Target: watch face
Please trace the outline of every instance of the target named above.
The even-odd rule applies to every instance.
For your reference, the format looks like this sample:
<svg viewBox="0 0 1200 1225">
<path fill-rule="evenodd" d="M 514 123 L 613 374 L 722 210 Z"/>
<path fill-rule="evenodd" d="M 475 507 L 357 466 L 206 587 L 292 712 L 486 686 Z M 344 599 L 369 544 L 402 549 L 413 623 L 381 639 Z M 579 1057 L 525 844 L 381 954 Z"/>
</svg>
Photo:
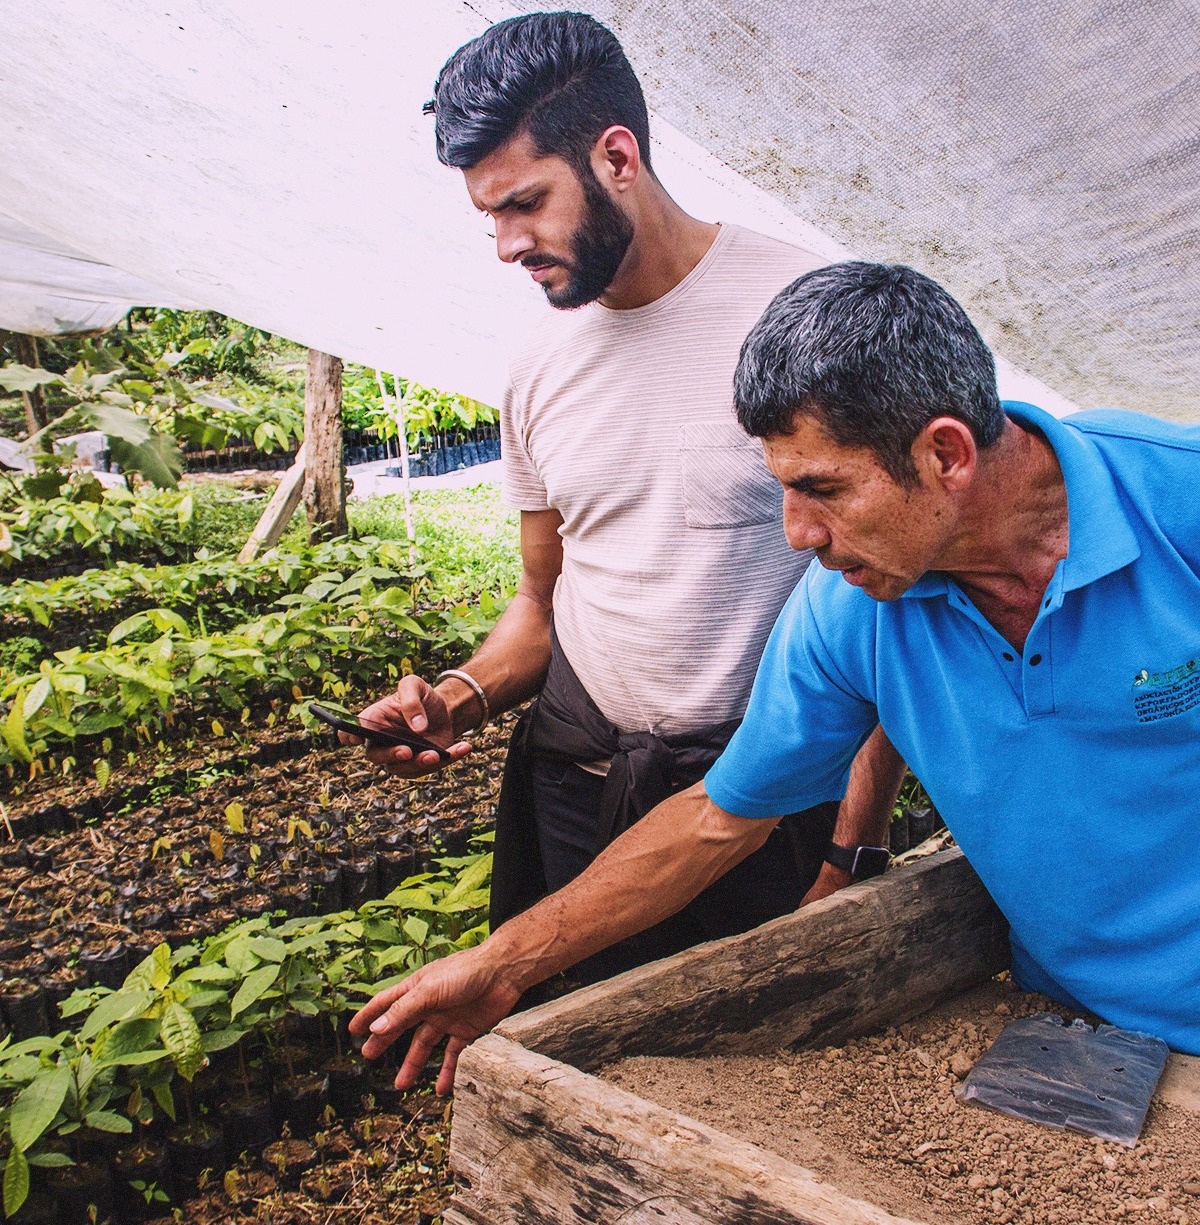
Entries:
<svg viewBox="0 0 1200 1225">
<path fill-rule="evenodd" d="M 866 846 L 859 846 L 856 850 L 854 864 L 851 873 L 856 880 L 868 879 L 882 874 L 887 868 L 890 861 L 890 854 L 887 848 Z"/>
</svg>

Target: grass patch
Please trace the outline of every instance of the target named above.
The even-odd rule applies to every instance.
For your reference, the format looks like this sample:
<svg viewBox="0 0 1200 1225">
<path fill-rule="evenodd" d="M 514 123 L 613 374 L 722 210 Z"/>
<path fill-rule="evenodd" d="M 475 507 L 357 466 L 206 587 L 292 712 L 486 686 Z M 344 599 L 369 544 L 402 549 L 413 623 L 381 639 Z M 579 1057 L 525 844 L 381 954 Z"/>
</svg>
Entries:
<svg viewBox="0 0 1200 1225">
<path fill-rule="evenodd" d="M 482 483 L 472 487 L 448 490 L 420 490 L 413 493 L 418 560 L 428 568 L 440 594 L 451 600 L 471 600 L 481 592 L 512 593 L 520 574 L 518 516 L 502 504 L 498 485 Z M 405 540 L 404 505 L 401 495 L 387 495 L 349 502 L 350 527 L 359 535 L 373 535 L 385 539 Z"/>
<path fill-rule="evenodd" d="M 418 561 L 427 568 L 440 596 L 452 602 L 473 601 L 482 592 L 512 594 L 520 574 L 518 515 L 503 505 L 498 485 L 483 483 L 472 487 L 444 490 L 417 490 L 413 495 Z M 213 556 L 234 557 L 257 523 L 267 503 L 267 495 L 248 497 L 245 492 L 216 481 L 192 483 L 189 487 L 195 501 L 192 549 L 207 548 Z M 406 542 L 403 497 L 386 495 L 348 502 L 348 516 L 352 534 Z M 301 545 L 308 539 L 304 507 L 297 509 L 279 545 L 283 548 Z"/>
<path fill-rule="evenodd" d="M 188 482 L 186 488 L 193 498 L 192 549 L 206 548 L 214 557 L 235 557 L 260 519 L 270 495 L 253 495 L 219 481 Z M 307 522 L 302 504 L 293 515 L 280 542 L 280 547 L 298 546 L 307 543 Z"/>
</svg>

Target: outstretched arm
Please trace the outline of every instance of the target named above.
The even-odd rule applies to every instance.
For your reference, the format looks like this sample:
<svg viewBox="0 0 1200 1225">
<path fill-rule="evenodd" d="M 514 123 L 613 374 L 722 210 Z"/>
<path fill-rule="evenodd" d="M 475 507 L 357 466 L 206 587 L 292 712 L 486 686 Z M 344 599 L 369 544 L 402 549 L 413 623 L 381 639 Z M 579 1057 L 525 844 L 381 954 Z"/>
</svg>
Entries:
<svg viewBox="0 0 1200 1225">
<path fill-rule="evenodd" d="M 362 1052 L 369 1058 L 378 1057 L 406 1031 L 417 1027 L 395 1084 L 402 1089 L 412 1085 L 441 1038 L 449 1037 L 437 1086 L 438 1093 L 451 1090 L 459 1054 L 469 1043 L 508 1013 L 525 990 L 591 955 L 674 914 L 712 882 L 767 841 L 776 820 L 737 818 L 713 804 L 700 783 L 664 801 L 615 841 L 576 880 L 503 925 L 482 944 L 421 968 L 402 982 L 376 995 L 350 1022 L 351 1033 L 367 1039 Z"/>
</svg>

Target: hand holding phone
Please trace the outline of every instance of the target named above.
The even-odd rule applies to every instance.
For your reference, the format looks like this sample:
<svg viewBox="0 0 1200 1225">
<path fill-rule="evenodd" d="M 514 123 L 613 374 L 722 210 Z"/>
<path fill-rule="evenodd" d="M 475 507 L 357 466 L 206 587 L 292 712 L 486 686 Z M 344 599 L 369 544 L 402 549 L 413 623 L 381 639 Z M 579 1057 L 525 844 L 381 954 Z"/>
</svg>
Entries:
<svg viewBox="0 0 1200 1225">
<path fill-rule="evenodd" d="M 410 748 L 415 756 L 419 752 L 430 751 L 437 753 L 440 762 L 452 761 L 452 755 L 444 748 L 407 729 L 388 727 L 358 719 L 329 709 L 316 702 L 311 702 L 308 709 L 316 718 L 336 729 L 361 738 L 373 747 L 389 747 L 404 746 Z"/>
</svg>

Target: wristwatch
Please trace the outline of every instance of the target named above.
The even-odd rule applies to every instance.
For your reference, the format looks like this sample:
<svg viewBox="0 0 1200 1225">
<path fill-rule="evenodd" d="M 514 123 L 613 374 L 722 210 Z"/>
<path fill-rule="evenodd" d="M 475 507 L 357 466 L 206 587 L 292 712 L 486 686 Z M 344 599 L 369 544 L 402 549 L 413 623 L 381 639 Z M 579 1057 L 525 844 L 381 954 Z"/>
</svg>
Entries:
<svg viewBox="0 0 1200 1225">
<path fill-rule="evenodd" d="M 830 841 L 824 856 L 825 861 L 850 874 L 856 881 L 868 879 L 882 874 L 887 868 L 890 861 L 890 853 L 888 848 L 880 846 L 858 845 L 850 847 L 844 847 Z"/>
</svg>

